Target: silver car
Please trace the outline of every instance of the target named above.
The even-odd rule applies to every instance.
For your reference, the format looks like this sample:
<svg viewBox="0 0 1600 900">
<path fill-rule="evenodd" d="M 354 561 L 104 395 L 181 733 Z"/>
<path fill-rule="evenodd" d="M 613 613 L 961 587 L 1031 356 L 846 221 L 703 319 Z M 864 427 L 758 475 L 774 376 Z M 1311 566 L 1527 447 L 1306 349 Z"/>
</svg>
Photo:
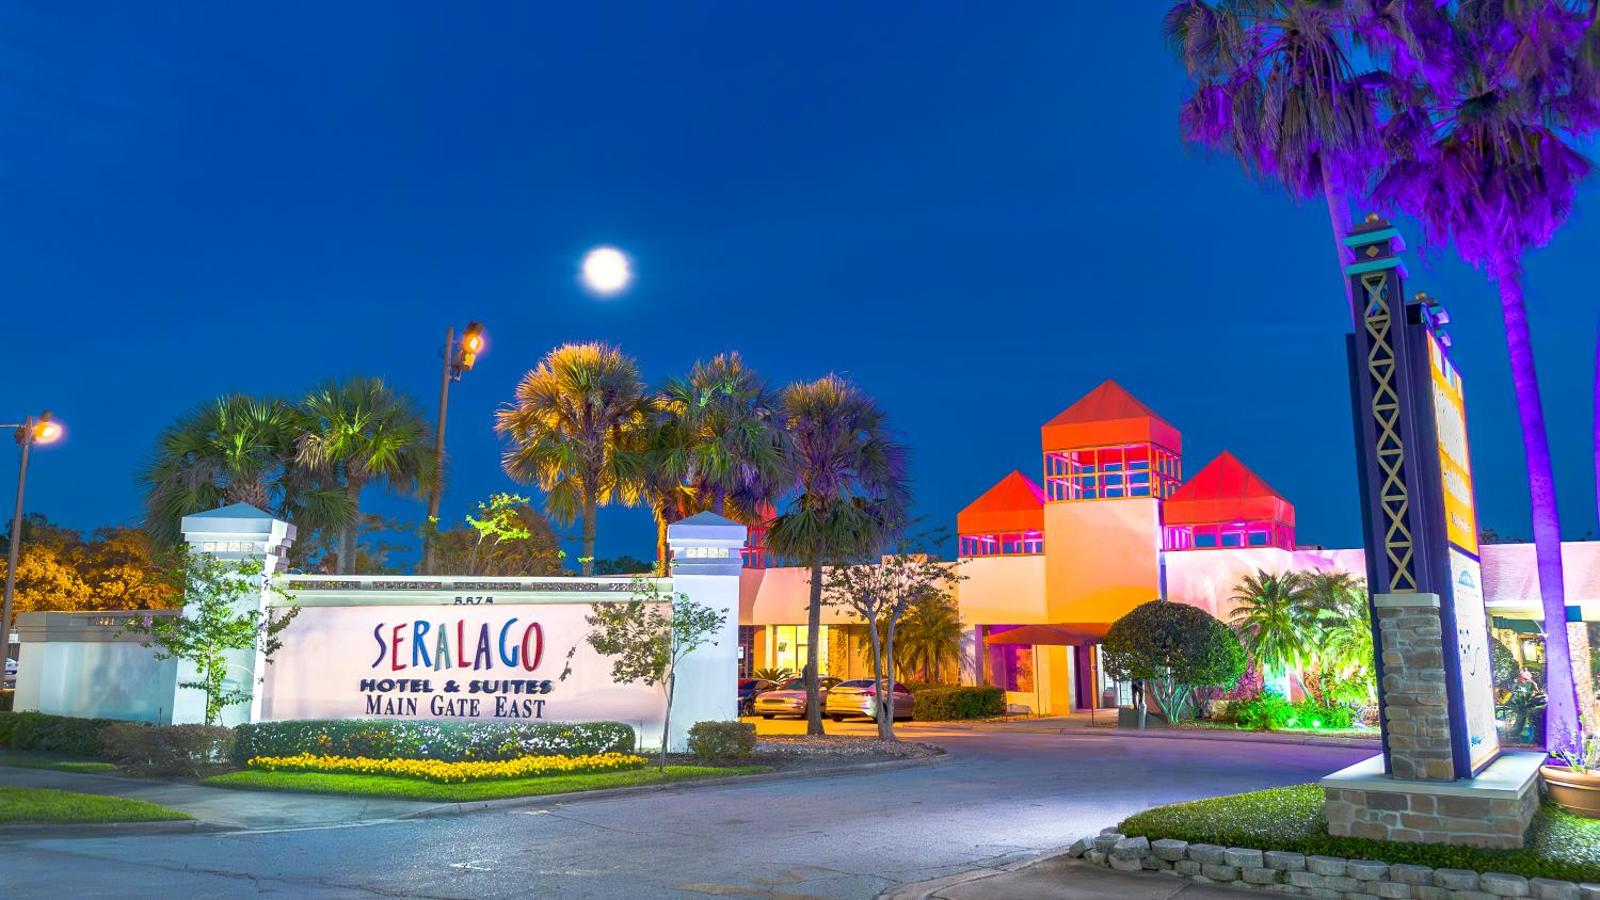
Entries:
<svg viewBox="0 0 1600 900">
<path fill-rule="evenodd" d="M 824 713 L 835 721 L 842 721 L 848 717 L 864 717 L 876 719 L 877 711 L 877 686 L 873 679 L 860 679 L 841 682 L 831 689 L 824 704 Z M 904 685 L 896 682 L 892 686 L 894 715 L 896 720 L 912 718 L 912 695 Z"/>
<path fill-rule="evenodd" d="M 775 689 L 758 694 L 754 701 L 754 712 L 764 718 L 770 719 L 780 715 L 804 717 L 807 713 L 806 701 L 805 678 L 792 678 Z M 823 677 L 819 679 L 820 696 L 825 709 L 827 696 L 832 688 L 841 682 L 838 678 Z"/>
</svg>

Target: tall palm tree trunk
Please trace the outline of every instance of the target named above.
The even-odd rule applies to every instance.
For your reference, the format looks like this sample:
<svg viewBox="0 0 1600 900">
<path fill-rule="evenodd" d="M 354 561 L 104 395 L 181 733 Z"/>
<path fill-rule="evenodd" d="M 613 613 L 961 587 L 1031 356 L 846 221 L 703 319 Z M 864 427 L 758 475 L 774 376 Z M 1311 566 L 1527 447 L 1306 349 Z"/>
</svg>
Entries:
<svg viewBox="0 0 1600 900">
<path fill-rule="evenodd" d="M 1349 280 L 1343 272 L 1347 261 L 1343 239 L 1351 231 L 1351 221 L 1348 200 L 1336 191 L 1325 175 L 1323 182 L 1324 194 L 1328 209 L 1335 247 L 1339 278 L 1350 309 L 1352 327 L 1360 320 L 1351 297 Z"/>
<path fill-rule="evenodd" d="M 657 563 L 663 575 L 670 576 L 671 570 L 670 550 L 668 534 L 669 523 L 665 511 L 658 508 L 654 513 L 657 531 L 656 542 Z"/>
<path fill-rule="evenodd" d="M 588 577 L 593 574 L 595 558 L 597 503 L 592 489 L 586 489 L 583 501 L 582 515 L 581 574 Z"/>
<path fill-rule="evenodd" d="M 1528 476 L 1537 569 L 1544 619 L 1546 667 L 1546 748 L 1552 752 L 1577 748 L 1579 709 L 1576 671 L 1578 660 L 1573 658 L 1567 625 L 1558 510 L 1551 459 L 1534 361 L 1520 272 L 1514 271 L 1497 277 L 1514 387 L 1522 433 Z M 1586 659 L 1582 661 L 1585 676 L 1589 667 Z"/>
<path fill-rule="evenodd" d="M 811 566 L 809 598 L 807 617 L 808 638 L 807 657 L 804 674 L 807 703 L 807 735 L 812 736 L 824 735 L 819 684 L 819 645 L 821 625 L 820 618 L 823 578 L 821 561 L 813 561 Z"/>
<path fill-rule="evenodd" d="M 360 497 L 362 482 L 347 477 L 345 491 L 349 507 L 350 518 L 341 529 L 336 570 L 337 574 L 349 574 L 353 573 L 355 563 L 358 531 L 361 523 Z"/>
</svg>

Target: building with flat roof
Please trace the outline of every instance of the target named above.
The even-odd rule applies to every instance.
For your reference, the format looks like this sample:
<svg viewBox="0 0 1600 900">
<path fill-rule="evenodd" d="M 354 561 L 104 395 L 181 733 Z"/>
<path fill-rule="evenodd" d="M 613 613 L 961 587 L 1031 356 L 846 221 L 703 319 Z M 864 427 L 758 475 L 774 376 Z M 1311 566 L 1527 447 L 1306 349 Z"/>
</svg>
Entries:
<svg viewBox="0 0 1600 900">
<path fill-rule="evenodd" d="M 1127 703 L 1127 690 L 1101 672 L 1099 645 L 1111 623 L 1139 604 L 1159 597 L 1196 606 L 1226 621 L 1233 611 L 1233 587 L 1247 574 L 1301 570 L 1367 572 L 1362 548 L 1328 549 L 1298 545 L 1293 504 L 1227 450 L 1185 479 L 1181 431 L 1109 379 L 1041 427 L 1041 484 L 1018 470 L 1007 474 L 958 513 L 956 525 L 963 577 L 955 589 L 963 630 L 962 679 L 1005 687 L 1010 705 L 1044 714 Z M 765 666 L 800 670 L 807 654 L 808 571 L 767 565 L 771 558 L 759 547 L 749 553 L 741 581 L 741 657 L 745 673 Z M 1536 632 L 1542 616 L 1532 544 L 1497 544 L 1480 548 L 1485 603 L 1498 631 Z M 825 609 L 818 650 L 824 674 L 847 678 L 869 676 L 864 627 L 839 610 Z M 1563 544 L 1568 603 L 1582 603 L 1585 620 L 1600 620 L 1600 541 Z M 1507 641 L 1519 655 L 1521 641 Z"/>
</svg>

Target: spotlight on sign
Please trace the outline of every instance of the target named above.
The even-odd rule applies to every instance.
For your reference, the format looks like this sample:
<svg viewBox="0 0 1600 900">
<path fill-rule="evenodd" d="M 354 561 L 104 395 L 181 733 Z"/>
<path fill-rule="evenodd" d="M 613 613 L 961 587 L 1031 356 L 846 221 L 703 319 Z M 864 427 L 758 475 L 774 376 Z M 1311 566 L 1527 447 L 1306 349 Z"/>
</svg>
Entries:
<svg viewBox="0 0 1600 900">
<path fill-rule="evenodd" d="M 626 290 L 633 278 L 631 263 L 627 255 L 615 247 L 603 246 L 590 250 L 583 259 L 581 270 L 581 280 L 591 292 L 604 297 L 614 296 Z"/>
</svg>

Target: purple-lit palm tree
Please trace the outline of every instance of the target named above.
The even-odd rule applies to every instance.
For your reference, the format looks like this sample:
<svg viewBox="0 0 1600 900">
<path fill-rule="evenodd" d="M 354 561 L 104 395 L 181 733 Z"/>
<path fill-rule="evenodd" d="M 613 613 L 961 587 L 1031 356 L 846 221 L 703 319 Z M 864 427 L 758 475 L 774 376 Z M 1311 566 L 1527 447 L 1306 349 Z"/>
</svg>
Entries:
<svg viewBox="0 0 1600 900">
<path fill-rule="evenodd" d="M 822 735 L 818 662 L 824 566 L 851 562 L 879 552 L 903 522 L 909 492 L 906 476 L 906 449 L 892 437 L 878 404 L 851 383 L 833 374 L 813 382 L 792 384 L 782 395 L 788 437 L 786 470 L 797 495 L 769 529 L 768 544 L 774 552 L 810 569 L 808 652 L 804 673 L 806 682 L 808 734 Z"/>
<path fill-rule="evenodd" d="M 1577 185 L 1592 166 L 1573 146 L 1574 134 L 1592 126 L 1593 87 L 1577 57 L 1592 13 L 1558 0 L 1515 4 L 1466 0 L 1448 5 L 1454 71 L 1424 115 L 1406 126 L 1424 123 L 1426 140 L 1396 141 L 1398 156 L 1377 186 L 1374 196 L 1418 217 L 1431 241 L 1454 243 L 1463 259 L 1486 271 L 1499 293 L 1526 458 L 1541 597 L 1546 625 L 1547 741 L 1551 750 L 1570 748 L 1579 728 L 1577 693 L 1566 622 L 1559 521 L 1552 467 L 1526 312 L 1522 265 L 1524 254 L 1548 243 L 1570 214 Z"/>
<path fill-rule="evenodd" d="M 1193 92 L 1180 109 L 1180 128 L 1187 141 L 1232 155 L 1249 174 L 1276 179 L 1297 202 L 1323 196 L 1328 207 L 1342 283 L 1346 259 L 1341 242 L 1350 229 L 1349 199 L 1362 196 L 1384 157 L 1373 74 L 1358 72 L 1351 58 L 1363 39 L 1359 25 L 1404 33 L 1394 21 L 1364 21 L 1343 0 L 1182 0 L 1168 10 L 1162 27 L 1173 50 L 1195 84 Z"/>
</svg>

